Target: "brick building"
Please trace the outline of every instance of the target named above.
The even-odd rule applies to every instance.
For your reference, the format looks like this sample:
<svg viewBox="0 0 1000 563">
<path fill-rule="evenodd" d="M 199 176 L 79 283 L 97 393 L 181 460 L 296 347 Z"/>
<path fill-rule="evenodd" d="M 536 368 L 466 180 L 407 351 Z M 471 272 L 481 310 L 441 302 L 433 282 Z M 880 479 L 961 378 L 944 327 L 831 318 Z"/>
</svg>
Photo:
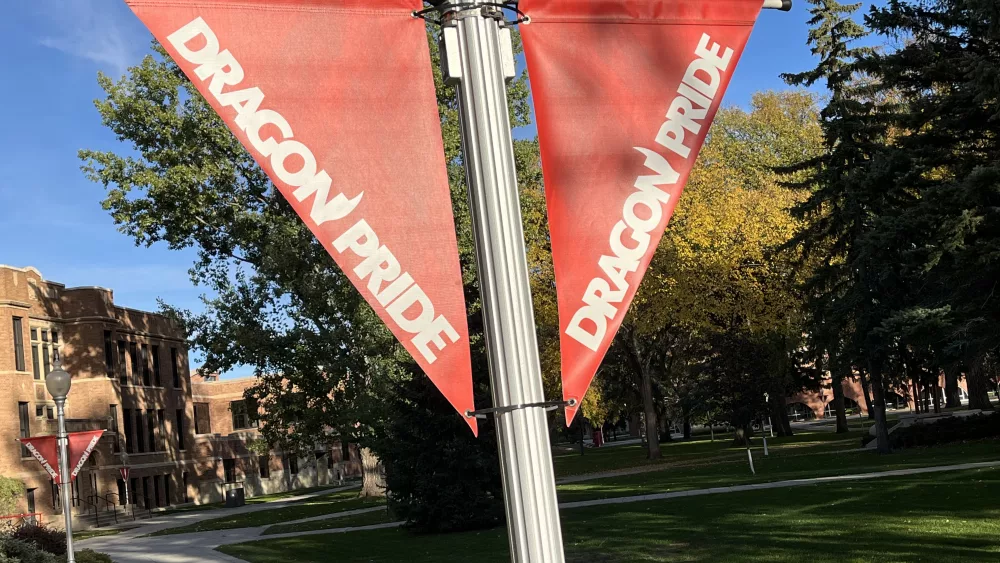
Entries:
<svg viewBox="0 0 1000 563">
<path fill-rule="evenodd" d="M 791 421 L 798 422 L 835 417 L 832 388 L 832 378 L 827 374 L 819 391 L 805 390 L 786 398 L 786 408 Z M 885 398 L 888 411 L 912 411 L 919 402 L 921 409 L 933 410 L 934 399 L 931 390 L 926 388 L 919 398 L 911 387 L 888 389 Z M 842 380 L 845 402 L 845 406 L 848 416 L 867 415 L 868 410 L 859 376 Z M 968 404 L 967 384 L 963 376 L 959 381 L 959 393 L 962 404 Z M 941 374 L 937 389 L 939 403 L 942 407 L 946 401 L 944 394 L 945 378 Z"/>
<path fill-rule="evenodd" d="M 6 446 L 0 446 L 0 475 L 18 478 L 26 485 L 20 508 L 25 513 L 42 513 L 46 523 L 61 511 L 56 487 L 37 461 L 25 452 L 15 438 L 56 434 L 55 408 L 43 381 L 57 357 L 74 380 L 65 408 L 69 432 L 104 428 L 107 432 L 73 485 L 74 515 L 85 521 L 85 515 L 129 502 L 153 510 L 162 507 L 222 500 L 228 487 L 243 486 L 249 496 L 327 483 L 360 473 L 358 453 L 352 446 L 321 448 L 304 460 L 273 451 L 266 455 L 253 454 L 248 446 L 259 435 L 241 396 L 250 379 L 218 381 L 215 377 L 204 378 L 190 373 L 187 348 L 182 332 L 166 317 L 115 305 L 112 290 L 96 287 L 69 288 L 43 279 L 38 270 L 0 266 L 0 433 Z M 120 477 L 123 464 L 130 468 L 127 482 Z"/>
</svg>

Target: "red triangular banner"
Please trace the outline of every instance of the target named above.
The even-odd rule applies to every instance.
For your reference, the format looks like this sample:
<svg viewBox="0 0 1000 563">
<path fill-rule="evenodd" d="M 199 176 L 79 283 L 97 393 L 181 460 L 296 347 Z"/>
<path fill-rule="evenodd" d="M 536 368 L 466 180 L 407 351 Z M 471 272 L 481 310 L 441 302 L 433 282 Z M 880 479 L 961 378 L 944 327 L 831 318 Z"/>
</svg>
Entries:
<svg viewBox="0 0 1000 563">
<path fill-rule="evenodd" d="M 474 408 L 466 311 L 436 97 L 424 22 L 411 14 L 422 6 L 421 0 L 126 0 L 129 5 L 232 130 L 378 314 L 450 402 L 463 415 Z M 465 417 L 475 433 L 477 419 Z"/>
<path fill-rule="evenodd" d="M 29 438 L 20 438 L 19 440 L 29 452 L 42 466 L 56 484 L 61 483 L 59 468 L 58 440 L 56 436 L 41 436 Z"/>
<path fill-rule="evenodd" d="M 560 320 L 563 393 L 566 400 L 576 399 L 576 406 L 567 409 L 567 423 L 571 422 L 629 307 L 680 196 L 763 4 L 761 0 L 521 0 L 519 5 L 531 21 L 521 27 L 536 112 L 550 226 Z"/>
<path fill-rule="evenodd" d="M 59 469 L 58 436 L 40 436 L 19 439 L 33 456 L 37 459 L 56 484 L 62 484 Z M 71 480 L 75 479 L 103 435 L 103 430 L 68 433 L 69 464 Z"/>
</svg>

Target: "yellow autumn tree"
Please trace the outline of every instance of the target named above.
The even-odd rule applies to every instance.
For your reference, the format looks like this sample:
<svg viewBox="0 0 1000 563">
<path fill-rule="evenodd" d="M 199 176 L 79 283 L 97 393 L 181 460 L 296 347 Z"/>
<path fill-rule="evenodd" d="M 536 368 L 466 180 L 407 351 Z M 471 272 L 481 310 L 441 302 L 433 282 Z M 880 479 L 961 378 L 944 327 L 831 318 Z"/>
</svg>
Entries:
<svg viewBox="0 0 1000 563">
<path fill-rule="evenodd" d="M 675 401 L 693 390 L 684 379 L 685 366 L 698 362 L 702 350 L 698 343 L 719 332 L 737 329 L 753 334 L 798 330 L 796 321 L 801 300 L 795 291 L 804 274 L 795 264 L 795 251 L 782 248 L 803 226 L 789 211 L 804 195 L 782 184 L 793 179 L 779 175 L 774 169 L 801 162 L 822 152 L 822 136 L 815 96 L 802 91 L 762 92 L 754 95 L 748 110 L 734 107 L 720 110 L 675 213 L 660 243 L 615 345 L 627 347 L 639 366 L 649 366 L 649 373 L 635 374 L 653 381 L 648 385 L 637 385 L 643 391 L 647 426 L 665 412 L 663 397 L 672 393 Z M 670 415 L 688 418 L 688 406 L 679 406 L 685 413 Z M 654 444 L 650 445 L 650 458 L 659 456 Z M 620 374 L 620 370 L 605 370 L 605 374 Z"/>
</svg>

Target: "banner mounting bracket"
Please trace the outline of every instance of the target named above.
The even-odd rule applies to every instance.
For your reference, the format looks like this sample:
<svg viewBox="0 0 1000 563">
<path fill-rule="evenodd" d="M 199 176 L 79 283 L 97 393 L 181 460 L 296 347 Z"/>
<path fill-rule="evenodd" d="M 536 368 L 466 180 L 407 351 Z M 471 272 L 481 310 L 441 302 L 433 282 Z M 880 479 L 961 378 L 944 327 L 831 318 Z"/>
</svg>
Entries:
<svg viewBox="0 0 1000 563">
<path fill-rule="evenodd" d="M 531 408 L 542 408 L 549 412 L 556 409 L 569 406 L 570 407 L 576 406 L 577 402 L 574 398 L 567 401 L 551 401 L 532 403 L 512 405 L 467 411 L 465 414 L 468 419 L 474 417 L 482 419 L 486 419 L 488 414 L 492 414 L 496 415 L 505 414 L 519 410 Z"/>
</svg>

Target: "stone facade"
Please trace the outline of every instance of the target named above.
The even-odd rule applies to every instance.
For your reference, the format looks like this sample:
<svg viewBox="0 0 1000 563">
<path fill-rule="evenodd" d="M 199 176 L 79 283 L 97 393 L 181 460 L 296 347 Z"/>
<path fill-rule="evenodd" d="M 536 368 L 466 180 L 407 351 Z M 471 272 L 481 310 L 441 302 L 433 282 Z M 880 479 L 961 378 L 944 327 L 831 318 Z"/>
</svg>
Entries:
<svg viewBox="0 0 1000 563">
<path fill-rule="evenodd" d="M 16 437 L 56 434 L 55 407 L 44 386 L 44 376 L 58 357 L 74 381 L 65 407 L 69 432 L 104 428 L 107 432 L 73 485 L 74 513 L 79 516 L 128 501 L 149 509 L 222 500 L 228 487 L 244 486 L 248 496 L 322 484 L 361 473 L 356 448 L 336 446 L 303 459 L 291 460 L 277 451 L 260 457 L 248 448 L 258 432 L 243 414 L 242 392 L 253 380 L 210 381 L 191 374 L 183 332 L 166 317 L 116 306 L 111 290 L 97 287 L 71 288 L 45 280 L 37 270 L 0 266 L 0 434 L 5 437 L 0 448 L 0 475 L 22 479 L 26 490 L 19 509 L 24 513 L 41 513 L 45 522 L 58 525 L 60 508 L 54 485 L 36 460 L 25 455 Z M 124 463 L 130 470 L 127 484 L 119 475 Z"/>
</svg>

